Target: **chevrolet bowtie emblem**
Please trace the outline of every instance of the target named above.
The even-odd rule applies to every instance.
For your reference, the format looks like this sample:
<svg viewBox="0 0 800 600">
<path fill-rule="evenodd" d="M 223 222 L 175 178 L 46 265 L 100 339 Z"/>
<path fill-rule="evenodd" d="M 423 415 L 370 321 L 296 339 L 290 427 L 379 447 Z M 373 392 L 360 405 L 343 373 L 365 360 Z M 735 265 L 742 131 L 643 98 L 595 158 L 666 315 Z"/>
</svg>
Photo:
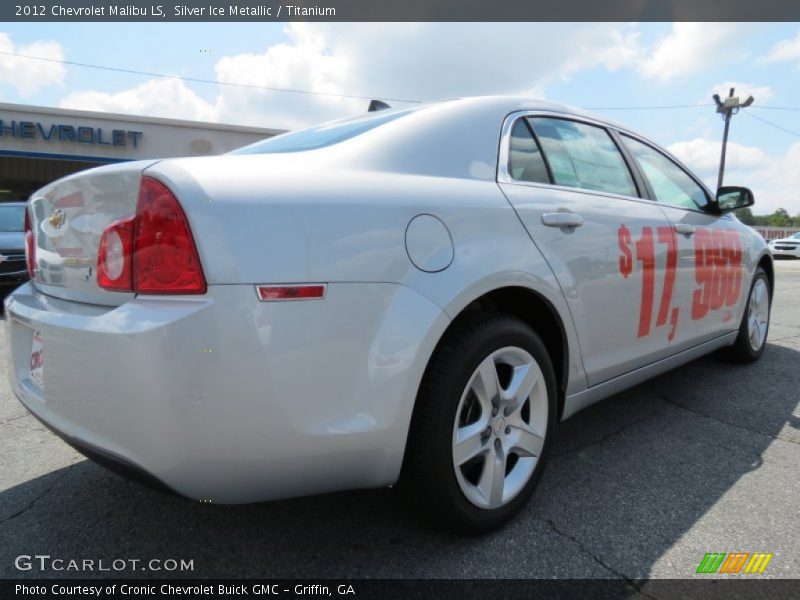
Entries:
<svg viewBox="0 0 800 600">
<path fill-rule="evenodd" d="M 55 230 L 60 229 L 63 225 L 66 219 L 64 211 L 60 209 L 56 209 L 51 215 L 48 220 L 49 225 Z"/>
</svg>

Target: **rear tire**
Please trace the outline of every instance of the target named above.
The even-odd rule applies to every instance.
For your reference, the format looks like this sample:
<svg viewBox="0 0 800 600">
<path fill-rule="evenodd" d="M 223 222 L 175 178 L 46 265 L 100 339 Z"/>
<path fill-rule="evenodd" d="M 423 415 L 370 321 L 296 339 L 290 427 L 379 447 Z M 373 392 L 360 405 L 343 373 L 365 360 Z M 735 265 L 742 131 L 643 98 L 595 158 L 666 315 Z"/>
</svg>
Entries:
<svg viewBox="0 0 800 600">
<path fill-rule="evenodd" d="M 744 364 L 752 363 L 758 360 L 764 352 L 769 328 L 771 301 L 771 292 L 768 278 L 763 268 L 758 267 L 750 287 L 747 303 L 736 340 L 732 346 L 726 349 L 723 354 L 729 360 Z"/>
<path fill-rule="evenodd" d="M 544 470 L 557 414 L 556 378 L 548 352 L 537 334 L 525 322 L 502 313 L 481 311 L 460 317 L 434 352 L 419 391 L 411 424 L 406 452 L 398 489 L 420 516 L 436 526 L 467 534 L 485 533 L 502 525 L 519 512 L 533 492 Z"/>
</svg>

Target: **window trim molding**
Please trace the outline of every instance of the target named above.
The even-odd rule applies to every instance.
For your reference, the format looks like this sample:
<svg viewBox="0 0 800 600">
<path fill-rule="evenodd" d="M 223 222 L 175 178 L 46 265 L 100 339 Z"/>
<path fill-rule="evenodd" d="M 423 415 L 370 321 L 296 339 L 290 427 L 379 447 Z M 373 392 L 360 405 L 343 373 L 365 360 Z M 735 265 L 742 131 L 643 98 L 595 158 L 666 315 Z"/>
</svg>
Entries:
<svg viewBox="0 0 800 600">
<path fill-rule="evenodd" d="M 709 207 L 713 207 L 715 197 L 706 185 L 694 175 L 688 167 L 670 153 L 644 137 L 623 127 L 586 116 L 556 111 L 540 110 L 519 110 L 508 114 L 505 118 L 501 130 L 496 177 L 497 183 L 591 194 L 630 200 L 643 200 L 660 206 L 674 208 L 706 215 L 719 216 L 713 210 L 694 209 L 681 206 L 658 202 L 651 190 L 649 184 L 622 140 L 617 137 L 627 136 L 648 146 L 666 157 L 690 177 L 704 192 L 709 200 Z M 549 162 L 528 119 L 537 117 L 552 118 L 574 121 L 602 128 L 606 131 L 615 144 L 630 172 L 639 196 L 630 196 L 604 191 L 535 182 L 527 182 L 513 178 L 508 170 L 511 130 L 518 119 L 525 119 L 527 125 L 530 129 L 548 167 Z"/>
<path fill-rule="evenodd" d="M 533 183 L 538 183 L 542 185 L 556 185 L 555 181 L 549 161 L 538 138 L 535 133 L 531 124 L 527 118 L 523 117 L 522 118 L 514 119 L 509 127 L 508 144 L 506 151 L 507 157 L 504 165 L 507 175 L 512 182 Z M 530 135 L 542 159 L 548 179 L 548 183 L 528 181 L 514 178 L 508 170 L 508 168 L 511 158 L 511 147 L 512 135 L 515 125 L 521 121 L 524 125 L 526 130 Z"/>
<path fill-rule="evenodd" d="M 662 156 L 674 165 L 698 186 L 705 195 L 707 199 L 707 206 L 710 208 L 715 205 L 715 197 L 703 182 L 698 179 L 685 165 L 667 151 L 661 148 L 652 142 L 638 135 L 633 134 L 624 130 L 619 130 L 618 135 L 622 138 L 627 137 L 648 147 Z M 692 208 L 685 206 L 663 202 L 659 202 L 652 187 L 635 158 L 631 152 L 631 160 L 636 169 L 640 172 L 645 184 L 648 196 L 655 202 L 662 206 L 680 209 L 692 212 L 697 212 L 702 214 L 719 216 L 714 211 L 704 209 L 700 207 Z M 625 145 L 625 140 L 621 138 L 621 143 Z M 626 146 L 626 151 L 629 152 Z"/>
<path fill-rule="evenodd" d="M 555 189 L 574 191 L 604 195 L 609 197 L 643 199 L 650 200 L 641 186 L 637 176 L 638 172 L 633 167 L 608 124 L 591 118 L 553 111 L 537 110 L 523 110 L 513 112 L 506 116 L 501 132 L 501 142 L 498 155 L 497 178 L 497 183 L 505 183 L 551 187 Z M 538 117 L 571 121 L 598 128 L 604 131 L 619 153 L 623 163 L 627 169 L 637 195 L 631 196 L 608 191 L 555 184 L 548 158 L 537 136 L 530 120 Z M 510 138 L 513 127 L 519 119 L 523 119 L 533 136 L 534 140 L 541 152 L 549 173 L 551 183 L 528 182 L 513 178 L 508 171 L 508 163 L 510 151 Z"/>
</svg>

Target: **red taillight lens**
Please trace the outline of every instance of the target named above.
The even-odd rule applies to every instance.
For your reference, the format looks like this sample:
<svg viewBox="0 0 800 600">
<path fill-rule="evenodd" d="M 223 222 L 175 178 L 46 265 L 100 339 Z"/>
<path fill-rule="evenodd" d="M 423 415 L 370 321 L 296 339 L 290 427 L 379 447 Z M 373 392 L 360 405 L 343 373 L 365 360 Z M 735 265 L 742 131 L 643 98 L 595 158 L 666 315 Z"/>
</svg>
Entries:
<svg viewBox="0 0 800 600">
<path fill-rule="evenodd" d="M 97 281 L 102 288 L 118 291 L 132 291 L 143 294 L 203 294 L 208 290 L 198 255 L 186 216 L 176 198 L 166 186 L 154 179 L 144 177 L 141 182 L 135 217 L 113 223 L 103 233 L 99 249 Z"/>
<path fill-rule="evenodd" d="M 25 212 L 24 221 L 24 231 L 25 245 L 26 263 L 30 279 L 34 279 L 36 272 L 36 249 L 34 236 L 31 224 L 30 212 L 30 207 L 28 207 Z"/>
<path fill-rule="evenodd" d="M 134 262 L 133 273 L 134 288 L 137 293 L 152 294 L 202 294 L 206 292 L 206 282 L 186 216 L 176 198 L 166 186 L 156 180 L 145 177 L 142 181 L 137 205 L 133 251 Z"/>
<path fill-rule="evenodd" d="M 100 287 L 115 291 L 133 291 L 132 260 L 132 253 L 134 226 L 134 217 L 112 223 L 104 232 L 100 241 L 98 255 L 97 282 Z"/>
</svg>

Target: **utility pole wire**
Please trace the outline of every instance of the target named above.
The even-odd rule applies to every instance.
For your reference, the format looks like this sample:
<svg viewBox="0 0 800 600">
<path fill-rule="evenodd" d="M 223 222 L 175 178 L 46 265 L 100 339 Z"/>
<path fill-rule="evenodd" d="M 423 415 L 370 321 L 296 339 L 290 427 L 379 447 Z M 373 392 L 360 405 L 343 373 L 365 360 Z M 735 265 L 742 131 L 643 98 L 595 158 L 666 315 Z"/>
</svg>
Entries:
<svg viewBox="0 0 800 600">
<path fill-rule="evenodd" d="M 758 116 L 750 112 L 747 113 L 751 117 L 763 122 L 767 124 L 780 130 L 795 136 L 800 137 L 800 133 L 790 130 L 768 120 Z"/>
<path fill-rule="evenodd" d="M 585 110 L 654 110 L 667 109 L 690 108 L 714 106 L 714 103 L 702 103 L 700 104 L 674 105 L 654 106 L 641 106 L 619 107 L 585 107 Z"/>
<path fill-rule="evenodd" d="M 275 87 L 224 81 L 151 72 L 119 67 L 115 67 L 37 56 L 25 55 L 13 52 L 0 50 L 0 55 L 12 56 L 18 58 L 41 61 L 85 68 L 168 79 L 177 79 L 182 81 L 268 91 L 367 100 L 378 99 L 394 102 L 413 103 L 423 103 L 423 100 L 403 98 L 390 98 L 382 96 L 375 96 L 344 94 L 329 92 L 317 92 L 309 90 Z M 658 110 L 715 106 L 710 103 L 700 103 L 698 104 L 666 105 L 658 106 L 614 106 L 582 107 L 586 110 Z M 793 107 L 758 105 L 758 109 L 767 109 L 793 111 L 800 111 L 800 107 Z"/>
<path fill-rule="evenodd" d="M 773 106 L 769 105 L 759 105 L 752 108 L 763 109 L 777 110 L 792 111 L 800 111 L 800 107 Z"/>
<path fill-rule="evenodd" d="M 177 79 L 189 82 L 220 85 L 268 91 L 354 99 L 371 100 L 376 98 L 393 102 L 420 103 L 420 100 L 416 100 L 375 96 L 344 94 L 328 92 L 317 92 L 309 90 L 282 88 L 241 83 L 220 81 L 193 77 L 189 77 L 144 71 L 64 60 L 26 55 L 0 50 L 0 55 L 14 56 L 14 57 L 68 65 L 86 68 L 168 79 Z"/>
</svg>

